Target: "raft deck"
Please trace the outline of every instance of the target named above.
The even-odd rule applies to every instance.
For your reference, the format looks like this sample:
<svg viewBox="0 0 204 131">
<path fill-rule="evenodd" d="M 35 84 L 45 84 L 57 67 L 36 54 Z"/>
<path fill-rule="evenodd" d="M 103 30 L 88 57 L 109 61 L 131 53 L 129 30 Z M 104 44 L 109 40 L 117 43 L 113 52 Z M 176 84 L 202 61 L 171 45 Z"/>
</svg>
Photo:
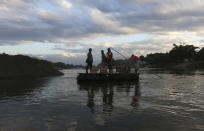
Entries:
<svg viewBox="0 0 204 131">
<path fill-rule="evenodd" d="M 86 81 L 138 81 L 139 79 L 139 74 L 137 73 L 108 73 L 110 74 L 97 73 L 93 74 L 95 73 L 79 73 L 77 77 L 77 81 L 79 82 Z"/>
</svg>

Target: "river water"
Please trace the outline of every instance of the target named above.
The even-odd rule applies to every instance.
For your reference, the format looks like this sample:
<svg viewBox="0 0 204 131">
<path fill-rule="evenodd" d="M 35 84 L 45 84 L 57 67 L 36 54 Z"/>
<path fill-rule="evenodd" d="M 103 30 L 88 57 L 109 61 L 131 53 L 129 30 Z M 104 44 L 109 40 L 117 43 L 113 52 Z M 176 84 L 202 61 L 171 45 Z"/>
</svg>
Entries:
<svg viewBox="0 0 204 131">
<path fill-rule="evenodd" d="M 114 83 L 96 83 L 77 84 L 76 77 L 78 72 L 85 72 L 82 70 L 62 70 L 66 74 L 63 76 L 33 79 L 18 79 L 0 80 L 0 131 L 47 131 L 45 130 L 56 131 L 60 130 L 69 131 L 89 131 L 93 130 L 100 131 L 121 131 L 125 130 L 130 131 L 150 131 L 165 131 L 163 130 L 177 131 L 204 130 L 204 76 L 202 71 L 183 73 L 175 73 L 149 69 L 141 69 L 139 82 L 135 83 L 120 82 Z"/>
</svg>

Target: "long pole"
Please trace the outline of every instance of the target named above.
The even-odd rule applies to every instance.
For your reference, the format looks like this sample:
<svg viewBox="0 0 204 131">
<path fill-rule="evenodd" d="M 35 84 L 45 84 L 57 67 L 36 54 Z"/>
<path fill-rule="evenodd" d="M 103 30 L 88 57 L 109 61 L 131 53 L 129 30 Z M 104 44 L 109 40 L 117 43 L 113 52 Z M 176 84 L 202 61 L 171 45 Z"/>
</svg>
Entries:
<svg viewBox="0 0 204 131">
<path fill-rule="evenodd" d="M 122 56 L 126 59 L 129 59 L 127 57 L 123 55 L 119 52 L 113 48 L 111 48 L 112 50 L 116 52 Z"/>
<path fill-rule="evenodd" d="M 111 48 L 111 49 L 122 56 L 126 59 L 129 59 L 127 57 L 123 55 L 119 52 L 113 48 Z M 162 78 L 162 77 L 156 74 L 152 74 L 160 78 L 161 80 Z"/>
<path fill-rule="evenodd" d="M 156 74 L 152 74 L 160 78 L 161 80 L 162 78 L 162 77 Z"/>
</svg>

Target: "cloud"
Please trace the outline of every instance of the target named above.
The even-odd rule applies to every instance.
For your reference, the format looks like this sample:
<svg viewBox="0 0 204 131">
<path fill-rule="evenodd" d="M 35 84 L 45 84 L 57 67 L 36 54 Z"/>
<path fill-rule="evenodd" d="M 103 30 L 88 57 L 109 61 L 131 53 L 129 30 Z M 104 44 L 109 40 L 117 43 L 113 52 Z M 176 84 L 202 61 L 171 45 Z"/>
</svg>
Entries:
<svg viewBox="0 0 204 131">
<path fill-rule="evenodd" d="M 72 4 L 66 0 L 59 0 L 59 4 L 63 7 L 69 9 L 72 7 Z"/>
<path fill-rule="evenodd" d="M 39 10 L 40 16 L 40 18 L 46 22 L 49 23 L 54 23 L 52 24 L 57 23 L 61 21 L 58 15 L 59 14 L 54 13 L 54 12 L 47 10 L 41 9 Z"/>
<path fill-rule="evenodd" d="M 86 64 L 85 61 L 86 56 L 82 55 L 79 57 L 74 57 L 76 56 L 72 57 L 67 57 L 67 55 L 63 54 L 53 54 L 39 55 L 27 54 L 23 54 L 26 55 L 37 58 L 50 61 L 53 62 L 61 62 L 69 64 L 82 65 L 80 64 L 84 65 Z"/>
<path fill-rule="evenodd" d="M 44 43 L 54 43 L 59 45 L 58 47 L 54 47 L 53 50 L 61 51 L 61 54 L 53 54 L 53 59 L 59 57 L 59 59 L 65 58 L 82 59 L 79 57 L 86 57 L 87 49 L 91 47 L 98 53 L 95 54 L 100 56 L 100 50 L 102 49 L 106 50 L 107 47 L 113 47 L 128 55 L 132 53 L 145 54 L 153 52 L 164 52 L 170 49 L 172 44 L 181 42 L 192 43 L 199 46 L 203 46 L 204 22 L 204 1 L 198 0 L 118 0 L 111 0 L 107 1 L 101 0 L 40 0 L 36 1 L 32 0 L 0 0 L 0 45 L 10 45 Z M 145 36 L 144 39 L 136 40 L 137 39 L 129 36 Z M 63 43 L 65 46 L 60 47 Z M 147 35 L 151 37 L 146 37 Z"/>
<path fill-rule="evenodd" d="M 102 31 L 103 31 L 108 34 L 109 32 L 117 34 L 131 34 L 136 33 L 136 29 L 128 28 L 130 27 L 120 25 L 120 24 L 117 20 L 111 19 L 111 15 L 102 13 L 100 10 L 95 9 L 91 9 L 90 14 L 91 17 L 93 22 L 94 23 L 100 27 Z"/>
<path fill-rule="evenodd" d="M 53 42 L 58 40 L 64 40 L 68 41 L 73 40 L 77 40 L 92 39 L 98 37 L 111 36 L 135 34 L 147 33 L 151 33 L 157 34 L 161 32 L 184 31 L 192 31 L 201 32 L 203 27 L 204 17 L 204 12 L 203 8 L 204 2 L 197 0 L 182 0 L 180 1 L 172 0 L 110 0 L 109 2 L 101 0 L 94 1 L 90 0 L 83 1 L 79 0 L 74 1 L 62 0 L 59 1 L 55 0 L 50 1 L 48 0 L 36 2 L 29 0 L 4 0 L 0 2 L 1 15 L 0 16 L 0 40 L 12 40 L 19 41 L 17 40 L 44 41 L 49 41 Z M 63 9 L 69 9 L 66 11 Z"/>
</svg>

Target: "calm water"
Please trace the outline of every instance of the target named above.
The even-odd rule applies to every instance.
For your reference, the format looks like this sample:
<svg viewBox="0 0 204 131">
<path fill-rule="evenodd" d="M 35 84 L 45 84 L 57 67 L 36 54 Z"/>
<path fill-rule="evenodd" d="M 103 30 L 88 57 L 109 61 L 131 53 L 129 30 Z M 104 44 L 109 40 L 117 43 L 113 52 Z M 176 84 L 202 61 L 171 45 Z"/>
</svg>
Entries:
<svg viewBox="0 0 204 131">
<path fill-rule="evenodd" d="M 82 72 L 82 70 L 64 70 L 65 76 L 35 79 L 24 79 L 0 80 L 0 131 L 44 131 L 48 130 L 53 131 L 61 130 L 70 131 L 88 131 L 92 130 L 101 131 L 106 131 L 110 130 L 121 131 L 125 130 L 130 131 L 134 131 L 138 130 L 147 131 L 151 130 L 156 131 L 160 130 L 162 131 L 167 130 L 171 131 L 175 130 L 179 131 L 198 130 L 204 130 L 204 73 L 200 71 L 182 74 L 177 74 L 169 72 L 165 72 L 154 70 L 145 69 L 141 70 L 140 81 L 137 83 L 89 83 L 81 85 L 77 85 L 76 77 L 78 72 Z"/>
</svg>

